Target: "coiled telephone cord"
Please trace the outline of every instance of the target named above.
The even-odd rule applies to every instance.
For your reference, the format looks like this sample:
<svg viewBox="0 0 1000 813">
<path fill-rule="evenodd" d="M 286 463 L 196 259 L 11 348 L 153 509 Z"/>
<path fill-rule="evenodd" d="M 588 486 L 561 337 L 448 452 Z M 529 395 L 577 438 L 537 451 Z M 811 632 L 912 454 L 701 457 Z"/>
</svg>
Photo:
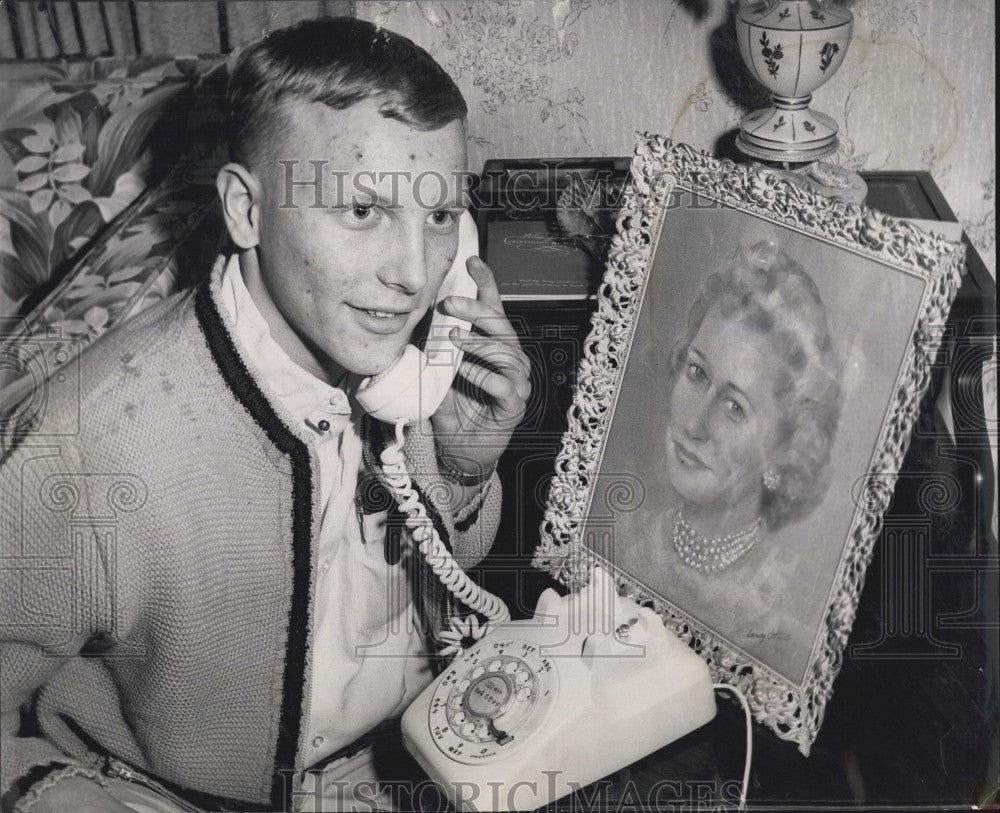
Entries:
<svg viewBox="0 0 1000 813">
<path fill-rule="evenodd" d="M 405 419 L 399 419 L 395 425 L 396 443 L 388 444 L 379 456 L 387 482 L 399 500 L 399 507 L 406 515 L 405 524 L 432 571 L 455 597 L 470 609 L 483 615 L 491 622 L 500 624 L 510 620 L 510 613 L 505 603 L 499 598 L 475 584 L 459 566 L 440 538 L 418 495 L 406 470 L 403 452 Z"/>
</svg>

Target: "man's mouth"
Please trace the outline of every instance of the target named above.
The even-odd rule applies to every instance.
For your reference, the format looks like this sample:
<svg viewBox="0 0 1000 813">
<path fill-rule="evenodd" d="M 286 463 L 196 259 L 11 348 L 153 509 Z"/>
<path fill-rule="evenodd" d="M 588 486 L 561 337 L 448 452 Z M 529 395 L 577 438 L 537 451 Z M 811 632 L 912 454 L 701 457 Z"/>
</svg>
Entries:
<svg viewBox="0 0 1000 813">
<path fill-rule="evenodd" d="M 411 311 L 393 311 L 370 308 L 354 307 L 354 311 L 363 327 L 372 332 L 383 335 L 389 335 L 397 333 L 405 329 L 408 324 Z"/>
</svg>

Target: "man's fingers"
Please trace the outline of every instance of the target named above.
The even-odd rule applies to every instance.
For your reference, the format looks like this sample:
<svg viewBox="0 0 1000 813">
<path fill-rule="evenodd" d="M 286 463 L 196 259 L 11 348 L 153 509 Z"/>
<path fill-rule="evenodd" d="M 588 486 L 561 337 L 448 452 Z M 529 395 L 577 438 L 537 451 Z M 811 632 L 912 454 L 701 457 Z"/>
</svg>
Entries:
<svg viewBox="0 0 1000 813">
<path fill-rule="evenodd" d="M 479 289 L 477 299 L 453 296 L 446 299 L 444 303 L 447 312 L 469 322 L 478 333 L 455 327 L 450 332 L 451 341 L 470 356 L 459 366 L 459 374 L 482 392 L 493 399 L 501 410 L 509 414 L 518 416 L 522 414 L 531 392 L 531 362 L 521 348 L 517 335 L 505 314 L 493 275 L 487 265 L 477 258 L 470 258 L 467 266 Z"/>
<path fill-rule="evenodd" d="M 502 309 L 496 309 L 484 302 L 465 297 L 449 296 L 442 302 L 447 313 L 470 323 L 474 328 L 491 337 L 507 339 L 512 338 L 517 339 L 515 331 Z"/>
<path fill-rule="evenodd" d="M 444 301 L 445 310 L 449 313 L 471 323 L 476 329 L 488 335 L 500 337 L 516 336 L 516 334 L 504 311 L 500 295 L 493 275 L 488 266 L 477 257 L 473 257 L 468 260 L 467 266 L 478 287 L 478 293 L 475 299 L 469 297 L 449 296 Z"/>
<path fill-rule="evenodd" d="M 531 362 L 518 343 L 481 336 L 459 328 L 453 328 L 450 334 L 451 341 L 459 348 L 499 372 L 507 372 L 528 382 L 531 374 Z"/>
<path fill-rule="evenodd" d="M 479 257 L 470 257 L 467 261 L 467 269 L 478 287 L 477 300 L 502 313 L 503 311 L 500 294 L 492 271 L 486 263 Z"/>
<path fill-rule="evenodd" d="M 463 378 L 486 395 L 493 399 L 500 411 L 517 419 L 523 414 L 530 391 L 530 384 L 526 379 L 518 381 L 513 377 L 489 370 L 480 365 L 464 360 L 460 365 L 458 372 Z"/>
</svg>

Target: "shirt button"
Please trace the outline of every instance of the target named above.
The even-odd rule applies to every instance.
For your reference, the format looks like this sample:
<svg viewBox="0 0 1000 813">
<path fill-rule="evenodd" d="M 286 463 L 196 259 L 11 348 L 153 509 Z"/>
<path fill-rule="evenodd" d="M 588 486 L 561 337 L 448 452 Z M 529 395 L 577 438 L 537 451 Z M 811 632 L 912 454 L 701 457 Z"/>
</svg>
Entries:
<svg viewBox="0 0 1000 813">
<path fill-rule="evenodd" d="M 317 425 L 321 432 L 327 432 L 330 428 L 330 422 L 324 419 L 319 421 Z"/>
<path fill-rule="evenodd" d="M 324 737 L 318 736 L 313 739 L 312 744 L 313 748 L 319 748 L 323 745 L 324 741 Z"/>
<path fill-rule="evenodd" d="M 330 557 L 325 557 L 322 561 L 320 566 L 322 571 L 325 572 L 329 570 L 331 566 L 332 562 Z"/>
</svg>

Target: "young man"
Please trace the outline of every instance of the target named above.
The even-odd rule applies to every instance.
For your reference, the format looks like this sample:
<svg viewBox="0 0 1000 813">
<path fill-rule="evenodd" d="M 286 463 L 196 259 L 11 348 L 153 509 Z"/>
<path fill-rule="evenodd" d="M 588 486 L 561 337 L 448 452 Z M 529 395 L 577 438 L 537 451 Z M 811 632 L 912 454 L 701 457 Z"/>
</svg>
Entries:
<svg viewBox="0 0 1000 813">
<path fill-rule="evenodd" d="M 0 527 L 4 809 L 40 811 L 222 809 L 249 810 L 334 809 L 355 778 L 372 776 L 361 737 L 402 711 L 431 678 L 427 652 L 453 603 L 405 538 L 393 549 L 377 452 L 391 432 L 363 414 L 353 396 L 359 381 L 392 365 L 429 309 L 456 252 L 466 166 L 465 103 L 453 81 L 425 52 L 403 37 L 352 19 L 323 19 L 274 33 L 242 54 L 230 83 L 232 161 L 217 176 L 222 209 L 235 250 L 198 286 L 131 320 L 82 355 L 80 400 L 54 396 L 36 433 L 5 449 L 0 466 Z M 486 554 L 496 530 L 500 493 L 493 469 L 529 397 L 529 369 L 484 263 L 468 261 L 479 296 L 446 298 L 439 307 L 474 324 L 476 331 L 455 330 L 452 341 L 467 353 L 457 382 L 432 418 L 407 429 L 406 456 L 416 488 L 460 565 L 468 568 Z"/>
</svg>

